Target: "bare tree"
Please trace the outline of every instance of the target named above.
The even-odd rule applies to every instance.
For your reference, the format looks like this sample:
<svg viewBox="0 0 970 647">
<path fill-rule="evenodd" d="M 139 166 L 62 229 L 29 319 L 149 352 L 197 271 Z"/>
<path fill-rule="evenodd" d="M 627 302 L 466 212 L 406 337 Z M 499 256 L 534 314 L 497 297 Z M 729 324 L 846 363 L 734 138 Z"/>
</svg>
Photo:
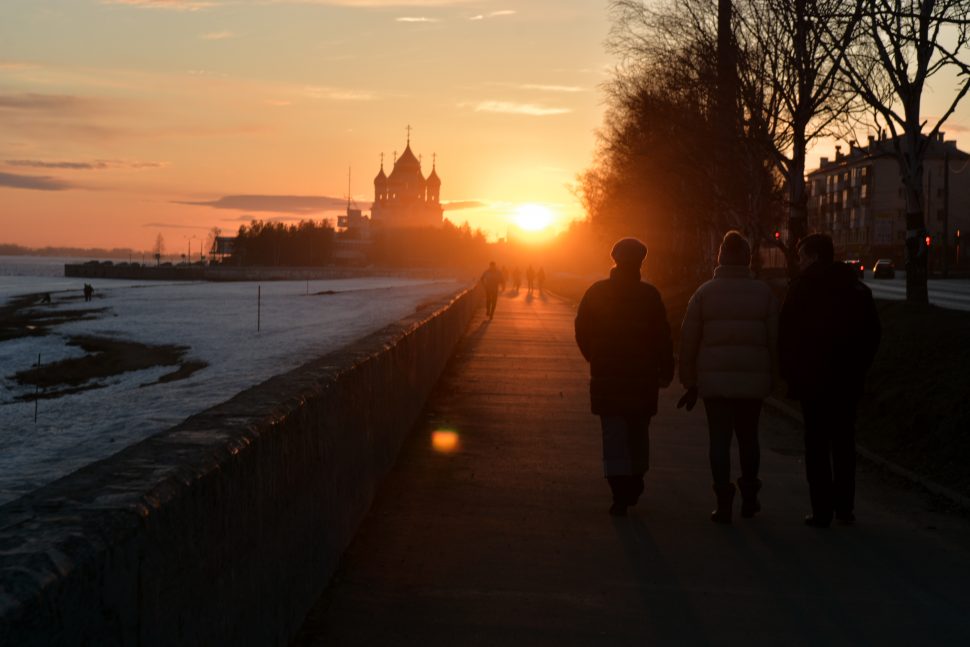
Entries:
<svg viewBox="0 0 970 647">
<path fill-rule="evenodd" d="M 923 161 L 929 148 L 937 138 L 943 125 L 970 89 L 970 0 L 865 0 L 863 19 L 864 40 L 850 49 L 845 68 L 847 80 L 873 110 L 880 126 L 888 128 L 891 134 L 905 196 L 906 238 L 906 300 L 911 304 L 928 304 L 927 281 L 928 253 L 923 184 Z M 928 122 L 922 113 L 923 92 L 932 78 L 945 76 L 955 72 L 956 80 L 949 106 L 924 135 Z"/>
<path fill-rule="evenodd" d="M 851 112 L 859 108 L 856 93 L 843 82 L 842 72 L 847 51 L 858 37 L 863 0 L 743 0 L 737 3 L 736 24 L 739 63 L 738 73 L 745 131 L 752 143 L 760 141 L 766 146 L 787 188 L 788 214 L 788 242 L 778 242 L 786 254 L 790 274 L 796 271 L 795 247 L 807 231 L 806 151 L 814 140 L 845 129 Z"/>
<path fill-rule="evenodd" d="M 618 103 L 616 89 L 645 89 L 656 98 L 678 102 L 682 107 L 668 118 L 677 121 L 692 113 L 700 126 L 679 134 L 677 155 L 690 169 L 678 171 L 680 178 L 671 177 L 664 185 L 667 190 L 683 189 L 707 197 L 706 212 L 691 218 L 692 238 L 709 256 L 725 229 L 740 228 L 758 245 L 775 225 L 779 216 L 780 178 L 772 167 L 773 162 L 762 143 L 753 141 L 744 121 L 736 76 L 737 63 L 735 35 L 724 36 L 723 28 L 732 12 L 726 10 L 724 0 L 683 0 L 663 2 L 646 2 L 642 0 L 616 0 L 610 4 L 614 25 L 606 46 L 620 61 L 611 90 L 611 106 Z M 683 181 L 690 175 L 702 176 L 699 181 Z M 644 123 L 646 127 L 659 130 L 654 123 Z"/>
</svg>

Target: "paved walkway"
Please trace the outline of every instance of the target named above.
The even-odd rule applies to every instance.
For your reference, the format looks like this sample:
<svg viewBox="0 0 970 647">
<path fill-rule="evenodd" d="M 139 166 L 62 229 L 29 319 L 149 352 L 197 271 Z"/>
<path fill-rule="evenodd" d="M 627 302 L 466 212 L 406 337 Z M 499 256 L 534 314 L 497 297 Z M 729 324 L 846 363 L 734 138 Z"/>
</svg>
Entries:
<svg viewBox="0 0 970 647">
<path fill-rule="evenodd" d="M 970 644 L 970 527 L 964 519 L 933 511 L 923 496 L 862 471 L 857 506 L 858 524 L 819 530 L 801 525 L 808 506 L 796 430 L 782 418 L 763 420 L 763 513 L 753 520 L 736 519 L 733 526 L 714 525 L 707 517 L 712 506 L 703 408 L 687 414 L 674 408 L 680 388 L 663 391 L 659 413 L 652 425 L 652 456 L 645 497 L 626 519 L 608 516 L 609 492 L 600 471 L 598 420 L 588 412 L 586 365 L 572 342 L 573 308 L 552 296 L 501 295 L 494 322 L 476 319 L 331 583 L 307 620 L 297 645 L 783 645 Z"/>
</svg>

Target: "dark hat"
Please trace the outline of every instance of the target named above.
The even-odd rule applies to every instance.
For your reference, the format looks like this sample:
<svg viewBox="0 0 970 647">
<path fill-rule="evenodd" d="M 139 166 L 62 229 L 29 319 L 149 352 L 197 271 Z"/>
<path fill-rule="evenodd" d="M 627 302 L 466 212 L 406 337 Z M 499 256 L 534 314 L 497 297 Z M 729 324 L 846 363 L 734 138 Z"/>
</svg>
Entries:
<svg viewBox="0 0 970 647">
<path fill-rule="evenodd" d="M 718 265 L 733 265 L 746 266 L 750 265 L 751 259 L 751 252 L 750 245 L 740 232 L 733 230 L 726 233 L 720 246 L 718 260 Z"/>
<path fill-rule="evenodd" d="M 648 250 L 645 244 L 635 238 L 624 238 L 615 243 L 611 252 L 611 256 L 618 266 L 634 266 L 639 267 L 647 255 Z"/>
</svg>

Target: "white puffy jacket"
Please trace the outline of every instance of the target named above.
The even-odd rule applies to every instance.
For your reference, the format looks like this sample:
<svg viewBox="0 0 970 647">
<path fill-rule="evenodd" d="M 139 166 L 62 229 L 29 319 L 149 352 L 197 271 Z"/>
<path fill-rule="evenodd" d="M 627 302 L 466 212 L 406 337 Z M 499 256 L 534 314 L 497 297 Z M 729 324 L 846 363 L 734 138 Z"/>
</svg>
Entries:
<svg viewBox="0 0 970 647">
<path fill-rule="evenodd" d="M 752 277 L 748 268 L 743 266 L 721 265 L 715 269 L 714 278 L 701 285 L 691 298 L 681 329 L 679 368 L 681 383 L 686 387 L 697 387 L 701 398 L 764 398 L 770 393 L 776 373 L 776 354 L 779 304 L 767 284 Z"/>
</svg>

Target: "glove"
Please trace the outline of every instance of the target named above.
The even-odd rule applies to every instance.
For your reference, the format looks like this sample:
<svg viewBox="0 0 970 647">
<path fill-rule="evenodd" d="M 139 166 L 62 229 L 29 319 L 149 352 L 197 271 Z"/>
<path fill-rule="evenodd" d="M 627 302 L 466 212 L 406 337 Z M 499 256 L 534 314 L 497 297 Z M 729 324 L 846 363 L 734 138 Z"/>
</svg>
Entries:
<svg viewBox="0 0 970 647">
<path fill-rule="evenodd" d="M 686 408 L 686 411 L 691 411 L 697 403 L 698 395 L 697 387 L 689 387 L 685 393 L 680 399 L 677 404 L 677 409 Z"/>
</svg>

